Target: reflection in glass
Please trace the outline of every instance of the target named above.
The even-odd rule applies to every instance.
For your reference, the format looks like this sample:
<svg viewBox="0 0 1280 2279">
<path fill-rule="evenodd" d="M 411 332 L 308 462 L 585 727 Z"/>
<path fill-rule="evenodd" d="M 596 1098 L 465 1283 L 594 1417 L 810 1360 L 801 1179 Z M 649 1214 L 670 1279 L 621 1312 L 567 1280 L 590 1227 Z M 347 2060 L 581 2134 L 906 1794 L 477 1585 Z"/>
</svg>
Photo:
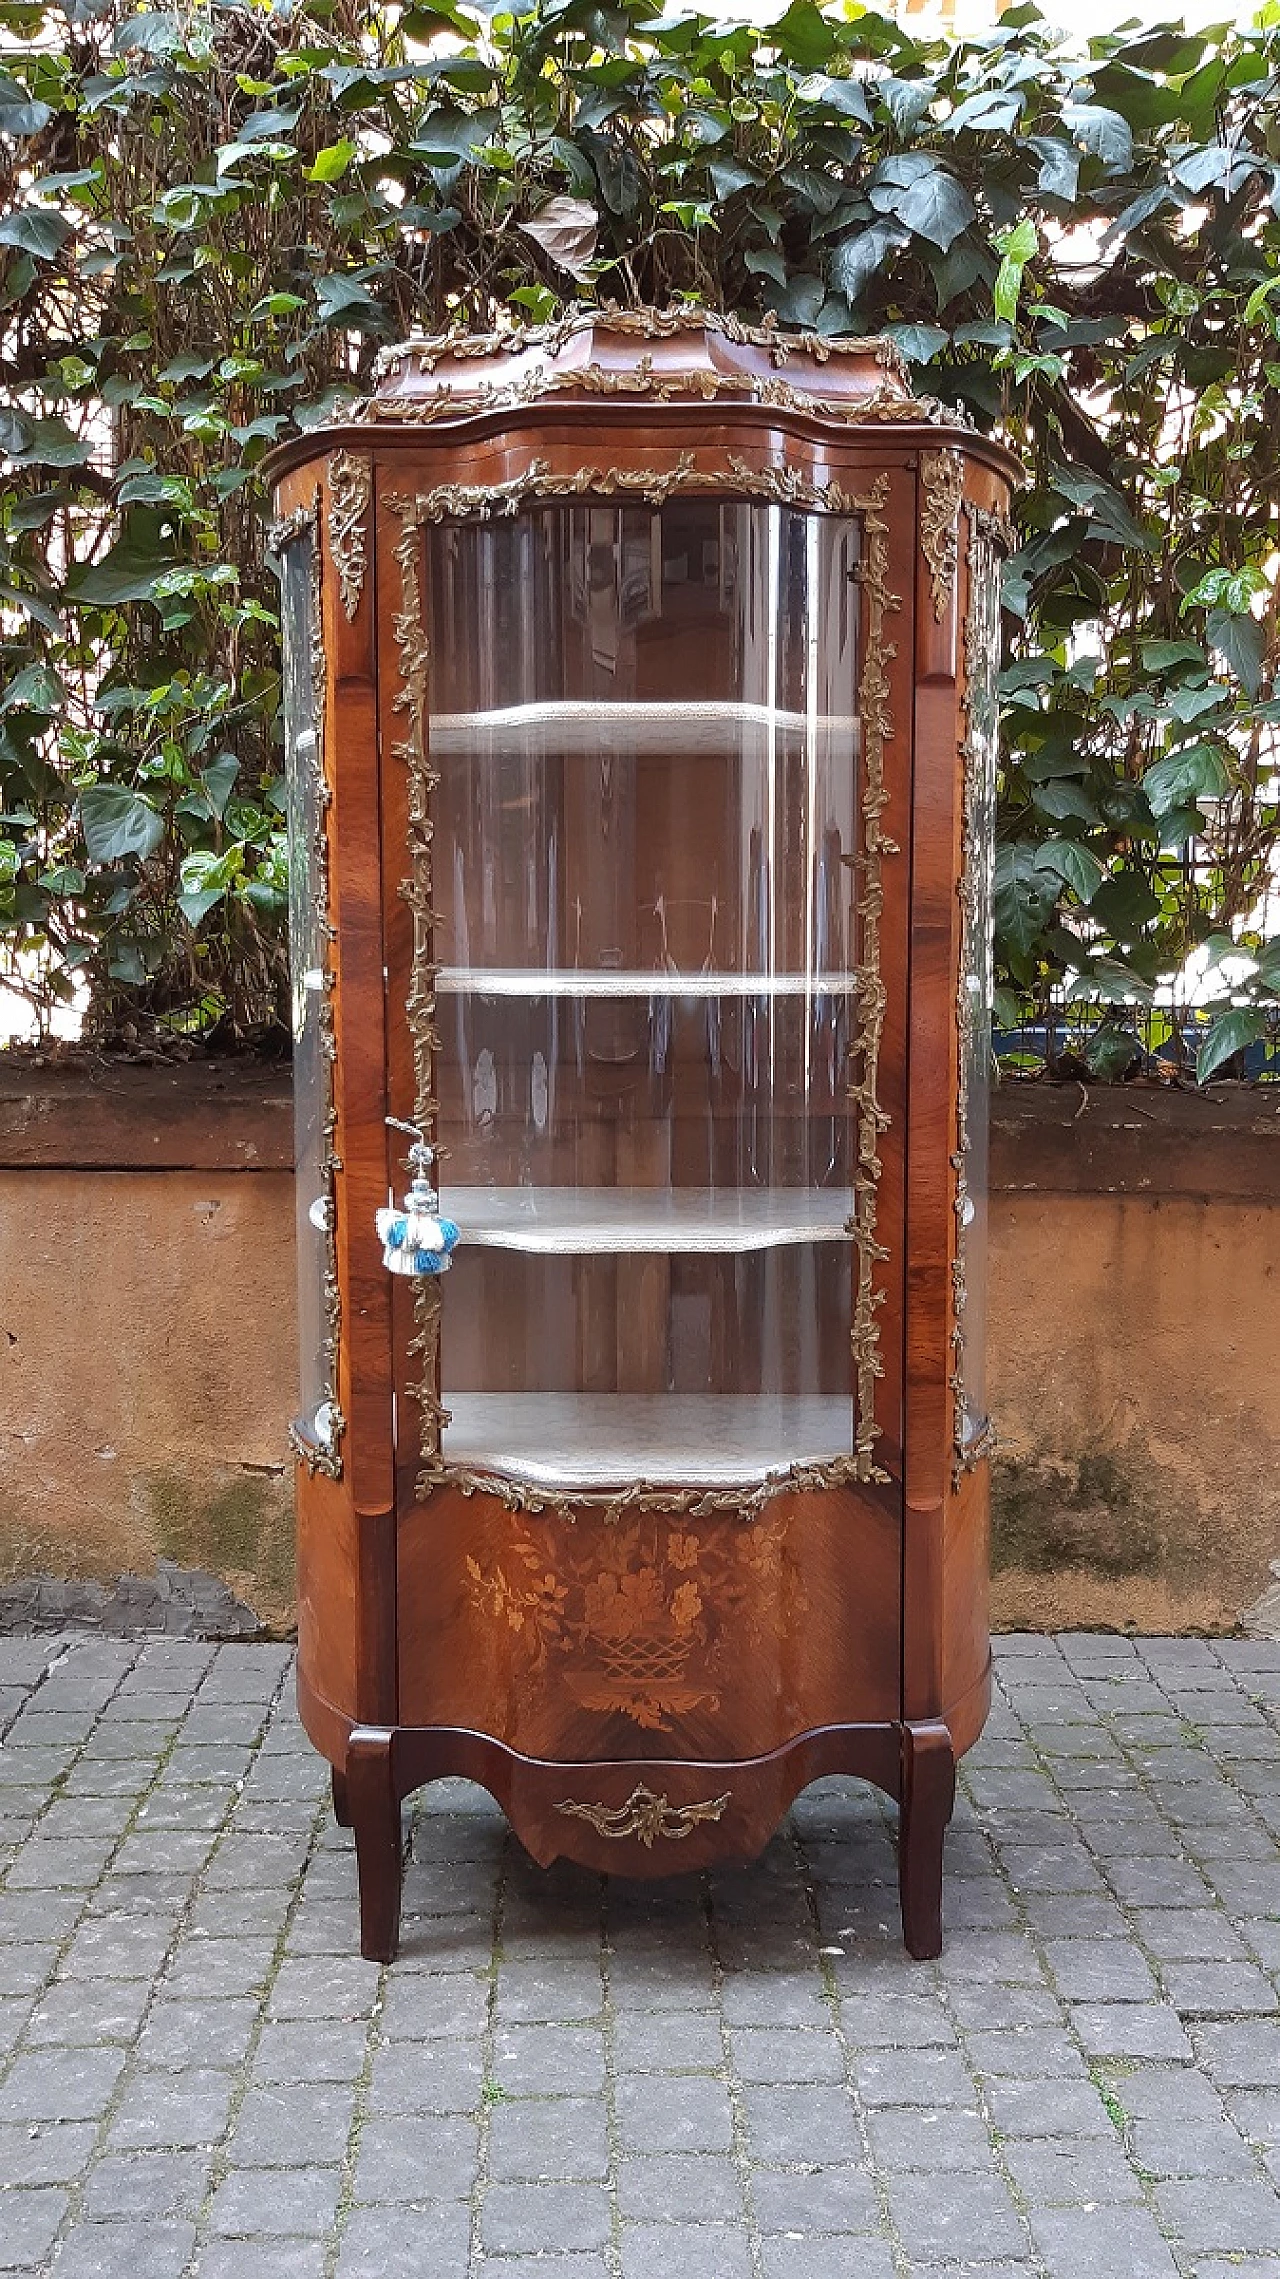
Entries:
<svg viewBox="0 0 1280 2279">
<path fill-rule="evenodd" d="M 966 710 L 962 969 L 960 1014 L 961 1048 L 960 1092 L 963 1162 L 959 1194 L 960 1346 L 957 1376 L 957 1452 L 962 1458 L 982 1440 L 987 1426 L 986 1357 L 989 1127 L 994 981 L 993 952 L 993 886 L 999 709 L 998 686 L 1001 559 L 987 530 L 977 521 L 971 532 L 969 556 L 970 593 L 966 638 Z"/>
<path fill-rule="evenodd" d="M 321 874 L 324 797 L 312 663 L 313 535 L 308 527 L 285 546 L 281 566 L 281 607 L 284 666 L 283 697 L 290 890 L 289 905 L 295 1123 L 295 1175 L 301 1404 L 297 1430 L 303 1443 L 330 1452 L 334 1440 L 333 1361 L 327 1300 L 333 1203 L 327 1157 L 331 1067 L 329 1051 L 323 878 Z"/>
<path fill-rule="evenodd" d="M 442 1204 L 464 1230 L 444 1306 L 445 1457 L 547 1478 L 752 1479 L 789 1464 L 848 1456 L 853 1444 L 850 1217 L 856 1148 L 852 1102 L 859 526 L 777 507 L 680 499 L 663 507 L 545 506 L 495 523 L 435 528 L 425 535 L 433 660 L 430 752 L 438 777 L 434 846 Z"/>
</svg>

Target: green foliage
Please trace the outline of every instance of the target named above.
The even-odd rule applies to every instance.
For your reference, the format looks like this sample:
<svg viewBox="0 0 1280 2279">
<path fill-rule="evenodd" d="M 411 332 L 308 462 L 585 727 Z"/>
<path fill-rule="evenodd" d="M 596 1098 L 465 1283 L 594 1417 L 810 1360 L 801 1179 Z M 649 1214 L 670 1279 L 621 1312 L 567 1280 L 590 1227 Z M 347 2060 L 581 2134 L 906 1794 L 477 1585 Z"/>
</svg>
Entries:
<svg viewBox="0 0 1280 2279">
<path fill-rule="evenodd" d="M 1271 0 L 1254 28 L 1125 30 L 1070 50 L 1025 3 L 984 37 L 944 40 L 870 10 L 795 0 L 764 27 L 627 0 L 357 9 L 347 0 L 129 11 L 114 0 L 1 0 L 7 46 L 0 82 L 0 445 L 11 463 L 0 511 L 0 939 L 46 963 L 22 982 L 44 1007 L 86 975 L 99 1033 L 128 1018 L 245 1034 L 278 1021 L 285 996 L 275 591 L 263 564 L 262 457 L 276 439 L 332 415 L 365 388 L 379 344 L 413 330 L 553 315 L 575 300 L 692 301 L 834 333 L 887 331 L 930 389 L 1011 441 L 1029 467 L 1006 589 L 1005 767 L 997 882 L 1001 977 L 1025 1007 L 1069 991 L 1116 1005 L 1149 999 L 1209 937 L 1237 938 L 1248 976 L 1223 992 L 1214 1066 L 1255 1034 L 1280 961 L 1257 918 L 1277 839 L 1280 616 L 1280 8 Z M 1095 1057 L 1116 1067 L 1131 1034 L 1117 1015 Z"/>
</svg>

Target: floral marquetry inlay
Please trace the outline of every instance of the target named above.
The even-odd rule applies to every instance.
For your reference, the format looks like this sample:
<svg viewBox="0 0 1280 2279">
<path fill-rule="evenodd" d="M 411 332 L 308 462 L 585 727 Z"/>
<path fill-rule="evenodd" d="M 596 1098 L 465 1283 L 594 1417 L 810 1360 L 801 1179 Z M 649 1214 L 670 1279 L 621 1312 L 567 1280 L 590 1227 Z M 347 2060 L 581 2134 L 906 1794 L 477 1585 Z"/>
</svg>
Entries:
<svg viewBox="0 0 1280 2279">
<path fill-rule="evenodd" d="M 559 1538 L 553 1563 L 547 1533 L 528 1522 L 515 1524 L 496 1563 L 466 1557 L 467 1591 L 477 1613 L 514 1633 L 531 1676 L 562 1660 L 561 1680 L 583 1709 L 626 1717 L 645 1730 L 661 1731 L 694 1712 L 717 1713 L 725 1684 L 740 1673 L 741 1656 L 763 1646 L 762 1623 L 786 1593 L 789 1621 L 806 1612 L 804 1592 L 784 1566 L 785 1522 L 763 1514 L 748 1526 L 731 1522 L 695 1530 L 649 1514 L 602 1529 Z"/>
</svg>

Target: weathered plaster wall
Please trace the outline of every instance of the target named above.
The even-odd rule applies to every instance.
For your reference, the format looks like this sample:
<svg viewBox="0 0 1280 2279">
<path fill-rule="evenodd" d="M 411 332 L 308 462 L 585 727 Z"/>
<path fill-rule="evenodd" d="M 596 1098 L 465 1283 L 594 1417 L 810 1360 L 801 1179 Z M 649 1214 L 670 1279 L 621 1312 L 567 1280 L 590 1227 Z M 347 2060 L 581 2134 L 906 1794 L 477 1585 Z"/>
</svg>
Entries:
<svg viewBox="0 0 1280 2279">
<path fill-rule="evenodd" d="M 994 1607 L 1002 1626 L 1136 1625 L 1142 1632 L 1229 1627 L 1267 1588 L 1270 1561 L 1280 1555 L 1280 1205 L 1094 1194 L 1028 1198 L 1005 1193 L 993 1209 L 991 1384 L 1001 1440 L 994 1476 Z"/>
<path fill-rule="evenodd" d="M 0 1171 L 0 1446 L 0 1584 L 37 1572 L 110 1581 L 125 1571 L 148 1574 L 158 1558 L 219 1575 L 272 1625 L 289 1620 L 292 1594 L 292 1468 L 283 1439 L 295 1381 L 292 1174 L 182 1171 L 98 1172 Z"/>
<path fill-rule="evenodd" d="M 1265 1589 L 1280 1548 L 1280 1101 L 1016 1088 L 998 1097 L 993 1128 L 991 1388 L 1002 1443 L 995 1470 L 995 1614 L 1002 1625 L 1228 1629 Z M 291 1616 L 291 1470 L 284 1441 L 295 1376 L 288 1072 L 0 1071 L 0 1585 L 35 1574 L 100 1580 L 192 1569 L 220 1578 L 272 1627 Z"/>
</svg>

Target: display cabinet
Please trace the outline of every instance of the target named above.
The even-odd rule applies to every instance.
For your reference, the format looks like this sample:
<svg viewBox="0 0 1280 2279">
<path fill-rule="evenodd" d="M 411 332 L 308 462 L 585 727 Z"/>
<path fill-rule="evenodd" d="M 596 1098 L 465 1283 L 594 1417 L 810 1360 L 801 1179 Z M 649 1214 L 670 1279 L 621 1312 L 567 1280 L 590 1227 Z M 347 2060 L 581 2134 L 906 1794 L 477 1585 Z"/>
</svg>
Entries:
<svg viewBox="0 0 1280 2279">
<path fill-rule="evenodd" d="M 647 1877 L 757 1853 L 803 1785 L 836 1770 L 870 1779 L 898 1801 L 904 1936 L 916 1955 L 938 1951 L 943 1840 L 958 1756 L 979 1733 L 988 1701 L 984 1214 L 999 581 L 1013 464 L 1003 450 L 909 393 L 892 348 L 692 314 L 602 310 L 542 330 L 414 342 L 386 353 L 377 392 L 346 425 L 293 440 L 274 455 L 291 852 L 301 1356 L 298 1468 L 299 1696 L 306 1729 L 333 1766 L 335 1810 L 355 1827 L 364 1953 L 389 1958 L 398 1940 L 402 1799 L 432 1777 L 464 1774 L 491 1789 L 534 1858 Z"/>
</svg>

